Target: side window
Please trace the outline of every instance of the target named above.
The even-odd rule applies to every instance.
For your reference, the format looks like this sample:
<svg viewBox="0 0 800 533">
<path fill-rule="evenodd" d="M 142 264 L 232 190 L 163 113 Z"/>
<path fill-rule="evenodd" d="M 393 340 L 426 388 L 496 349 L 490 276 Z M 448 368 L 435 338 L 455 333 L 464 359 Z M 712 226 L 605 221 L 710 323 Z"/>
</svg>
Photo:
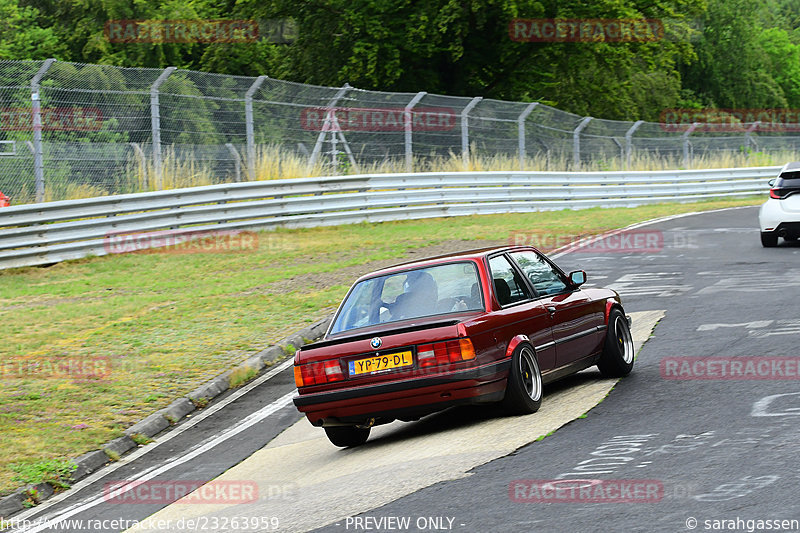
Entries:
<svg viewBox="0 0 800 533">
<path fill-rule="evenodd" d="M 495 290 L 499 303 L 504 306 L 516 302 L 530 299 L 530 294 L 523 281 L 513 268 L 505 256 L 497 256 L 489 259 L 489 264 Z"/>
<path fill-rule="evenodd" d="M 513 252 L 511 256 L 528 278 L 536 291 L 540 296 L 557 294 L 566 291 L 567 285 L 559 273 L 555 271 L 549 263 L 533 251 L 524 251 L 522 252 Z"/>
</svg>

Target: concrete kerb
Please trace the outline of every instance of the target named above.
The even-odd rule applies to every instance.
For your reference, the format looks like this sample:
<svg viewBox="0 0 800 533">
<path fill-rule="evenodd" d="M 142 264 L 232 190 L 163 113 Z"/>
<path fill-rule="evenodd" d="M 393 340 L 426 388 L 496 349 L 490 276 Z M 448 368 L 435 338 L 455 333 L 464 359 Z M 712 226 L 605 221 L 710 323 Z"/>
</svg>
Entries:
<svg viewBox="0 0 800 533">
<path fill-rule="evenodd" d="M 49 483 L 40 483 L 26 486 L 17 490 L 10 495 L 0 500 L 0 519 L 23 510 L 27 507 L 34 505 L 52 496 L 55 491 L 54 487 Z"/>
<path fill-rule="evenodd" d="M 271 366 L 288 355 L 288 346 L 298 349 L 310 341 L 316 341 L 324 335 L 333 316 L 328 317 L 304 328 L 273 345 L 255 354 L 235 367 L 211 379 L 183 397 L 177 399 L 168 406 L 150 415 L 127 429 L 124 436 L 115 439 L 101 446 L 99 450 L 90 451 L 73 460 L 76 467 L 71 476 L 69 482 L 74 483 L 84 478 L 138 446 L 131 437 L 137 435 L 152 438 L 190 414 L 230 389 L 230 377 L 235 372 L 255 369 L 259 372 Z M 49 482 L 23 487 L 0 499 L 0 519 L 6 518 L 52 496 L 56 490 Z M 33 490 L 36 497 L 32 498 Z"/>
<path fill-rule="evenodd" d="M 101 448 L 108 456 L 110 460 L 116 460 L 125 453 L 136 447 L 138 445 L 128 436 L 126 435 L 115 439 L 101 446 Z"/>
</svg>

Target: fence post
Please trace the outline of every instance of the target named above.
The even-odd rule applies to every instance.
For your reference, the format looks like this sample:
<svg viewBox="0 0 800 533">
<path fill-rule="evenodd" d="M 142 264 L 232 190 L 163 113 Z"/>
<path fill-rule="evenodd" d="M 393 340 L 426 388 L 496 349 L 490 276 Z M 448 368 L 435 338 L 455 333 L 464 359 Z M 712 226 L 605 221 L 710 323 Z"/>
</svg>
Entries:
<svg viewBox="0 0 800 533">
<path fill-rule="evenodd" d="M 329 102 L 325 109 L 326 114 L 322 129 L 318 136 L 309 161 L 307 172 L 310 173 L 316 163 L 320 153 L 325 136 L 330 127 L 330 120 L 332 111 L 338 102 L 352 87 L 347 83 L 345 83 Z"/>
<path fill-rule="evenodd" d="M 468 122 L 468 114 L 482 99 L 482 97 L 474 97 L 461 112 L 461 126 L 462 148 L 462 160 L 465 172 L 467 171 L 469 166 L 469 145 Z"/>
<path fill-rule="evenodd" d="M 253 96 L 267 78 L 269 76 L 263 75 L 257 78 L 247 91 L 245 95 L 245 112 L 246 128 L 247 158 L 248 172 L 249 180 L 254 181 L 256 177 L 255 144 L 254 139 L 253 97 Z"/>
<path fill-rule="evenodd" d="M 412 134 L 413 130 L 411 109 L 428 93 L 420 90 L 404 108 L 404 119 L 405 141 L 405 164 L 407 172 L 413 172 L 413 157 Z"/>
<path fill-rule="evenodd" d="M 161 149 L 160 126 L 159 88 L 172 72 L 176 70 L 176 67 L 167 67 L 154 82 L 151 86 L 150 91 L 150 96 L 151 118 L 153 161 L 155 177 L 155 190 L 162 190 L 163 186 L 162 179 L 162 158 Z"/>
<path fill-rule="evenodd" d="M 688 169 L 690 165 L 689 146 L 689 137 L 696 129 L 702 123 L 695 122 L 682 134 L 683 148 L 683 164 L 685 169 Z"/>
<path fill-rule="evenodd" d="M 577 126 L 573 132 L 573 162 L 574 170 L 578 170 L 580 167 L 580 132 L 586 127 L 593 117 L 588 116 L 583 118 L 579 125 Z"/>
<path fill-rule="evenodd" d="M 539 103 L 535 102 L 528 105 L 519 116 L 517 120 L 518 122 L 518 132 L 519 154 L 520 171 L 524 171 L 524 164 L 526 157 L 525 130 L 525 121 L 530 114 Z"/>
<path fill-rule="evenodd" d="M 41 106 L 40 108 L 39 82 L 56 60 L 53 58 L 48 58 L 40 67 L 38 71 L 31 80 L 32 125 L 33 129 L 34 161 L 34 169 L 36 196 L 36 203 L 44 202 L 44 183 L 43 160 L 42 137 Z"/>
<path fill-rule="evenodd" d="M 625 159 L 624 166 L 625 170 L 629 169 L 632 152 L 632 137 L 635 132 L 645 121 L 643 120 L 638 120 L 628 129 L 625 135 Z"/>
<path fill-rule="evenodd" d="M 751 136 L 752 132 L 761 124 L 761 121 L 757 121 L 752 123 L 745 133 L 745 149 L 748 149 L 751 143 L 755 144 L 757 149 L 757 143 L 753 142 Z"/>
</svg>

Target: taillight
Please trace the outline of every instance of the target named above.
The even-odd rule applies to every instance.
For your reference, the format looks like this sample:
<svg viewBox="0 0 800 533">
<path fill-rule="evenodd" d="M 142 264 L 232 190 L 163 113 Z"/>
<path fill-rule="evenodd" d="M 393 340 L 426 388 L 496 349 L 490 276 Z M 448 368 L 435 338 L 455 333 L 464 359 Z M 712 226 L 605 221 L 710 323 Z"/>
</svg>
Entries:
<svg viewBox="0 0 800 533">
<path fill-rule="evenodd" d="M 331 361 L 325 361 L 323 365 L 326 382 L 330 382 L 344 380 L 344 375 L 341 366 L 337 360 Z"/>
<path fill-rule="evenodd" d="M 475 358 L 476 356 L 472 342 L 469 338 L 460 338 L 459 341 L 462 360 L 470 360 Z"/>
<path fill-rule="evenodd" d="M 419 367 L 422 368 L 452 363 L 475 358 L 475 351 L 470 339 L 466 338 L 422 345 L 417 348 L 417 356 Z"/>
<path fill-rule="evenodd" d="M 417 350 L 417 355 L 418 363 L 420 367 L 426 367 L 433 366 L 437 364 L 435 357 L 434 344 L 429 344 L 427 345 L 420 345 Z"/>
<path fill-rule="evenodd" d="M 782 197 L 780 194 L 780 189 L 770 189 L 770 198 L 777 199 L 782 199 Z"/>
<path fill-rule="evenodd" d="M 295 381 L 297 387 L 323 384 L 343 380 L 344 376 L 341 366 L 338 360 L 331 360 L 321 362 L 299 365 L 294 367 Z"/>
</svg>

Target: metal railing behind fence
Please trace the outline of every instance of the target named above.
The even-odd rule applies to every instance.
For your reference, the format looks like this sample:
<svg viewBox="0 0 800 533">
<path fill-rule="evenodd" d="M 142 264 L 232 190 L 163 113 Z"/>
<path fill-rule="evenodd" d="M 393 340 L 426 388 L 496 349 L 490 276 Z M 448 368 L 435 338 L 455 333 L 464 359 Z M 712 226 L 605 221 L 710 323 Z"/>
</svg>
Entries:
<svg viewBox="0 0 800 533">
<path fill-rule="evenodd" d="M 430 161 L 456 156 L 466 168 L 471 158 L 502 156 L 522 170 L 530 158 L 542 158 L 550 170 L 578 170 L 583 163 L 616 160 L 624 169 L 636 155 L 646 154 L 690 169 L 693 156 L 712 153 L 797 151 L 799 137 L 788 133 L 753 130 L 710 132 L 697 128 L 674 129 L 658 123 L 613 121 L 575 115 L 535 102 L 511 102 L 480 98 L 451 97 L 426 93 L 392 93 L 363 90 L 349 86 L 321 87 L 258 77 L 233 76 L 176 69 L 123 68 L 111 66 L 47 61 L 0 61 L 0 190 L 10 197 L 13 204 L 168 189 L 184 186 L 268 179 L 260 166 L 274 163 L 273 159 L 294 157 L 315 175 L 335 175 L 369 171 L 390 161 L 393 171 L 429 170 Z"/>
<path fill-rule="evenodd" d="M 689 201 L 702 198 L 750 195 L 763 192 L 780 167 L 691 171 L 550 173 L 522 172 L 379 174 L 250 182 L 7 207 L 0 210 L 0 269 L 51 263 L 93 255 L 115 253 L 112 243 L 117 236 L 124 234 L 143 237 L 153 244 L 152 236 L 165 231 L 170 235 L 279 227 L 304 227 L 481 214 L 508 213 L 567 208 L 629 206 L 668 201 Z"/>
</svg>

